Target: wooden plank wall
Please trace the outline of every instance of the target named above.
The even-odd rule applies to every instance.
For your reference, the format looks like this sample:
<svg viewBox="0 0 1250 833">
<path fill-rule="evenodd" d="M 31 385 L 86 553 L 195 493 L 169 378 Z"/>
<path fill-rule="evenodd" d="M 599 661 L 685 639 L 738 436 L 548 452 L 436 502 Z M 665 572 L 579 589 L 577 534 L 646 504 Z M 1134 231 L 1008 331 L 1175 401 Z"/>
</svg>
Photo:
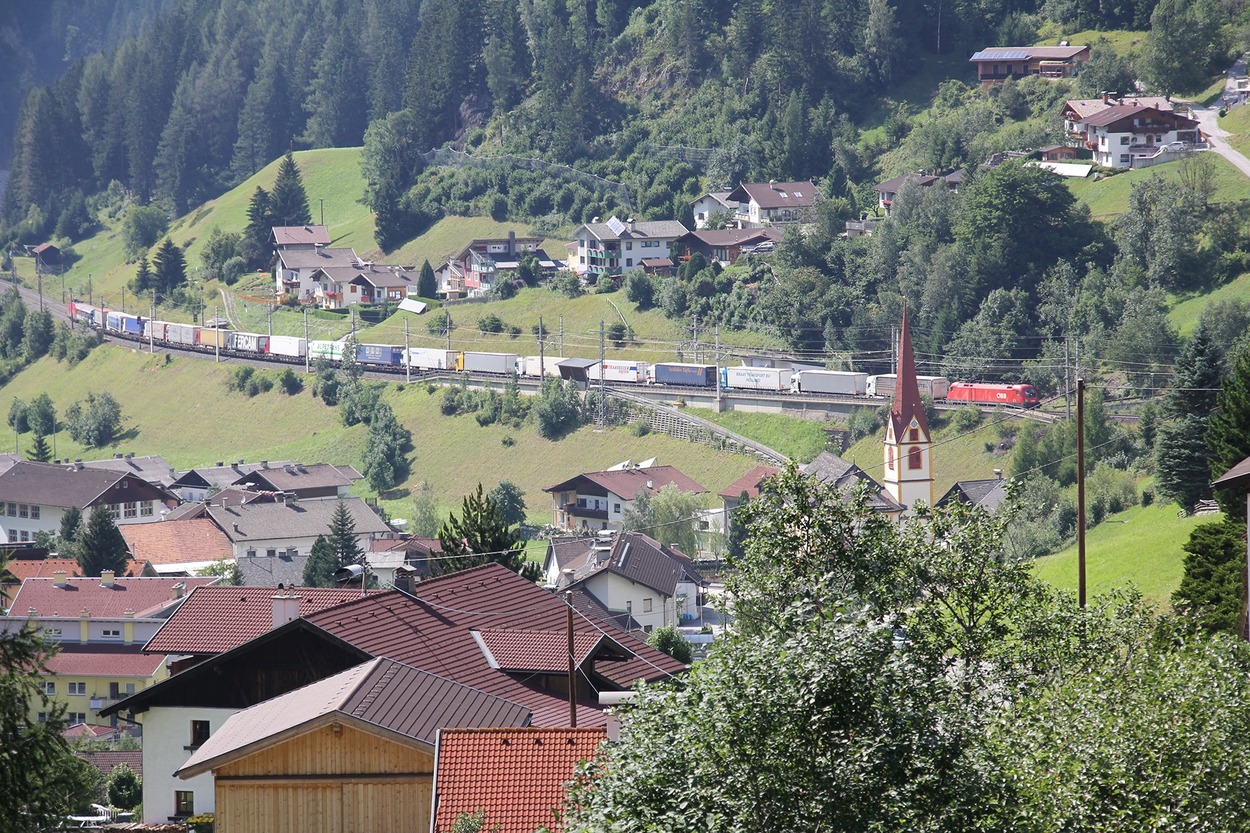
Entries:
<svg viewBox="0 0 1250 833">
<path fill-rule="evenodd" d="M 317 775 L 356 773 L 432 773 L 434 768 L 433 754 L 397 743 L 343 724 L 336 735 L 330 726 L 324 726 L 224 766 L 216 772 L 216 776 Z"/>
</svg>

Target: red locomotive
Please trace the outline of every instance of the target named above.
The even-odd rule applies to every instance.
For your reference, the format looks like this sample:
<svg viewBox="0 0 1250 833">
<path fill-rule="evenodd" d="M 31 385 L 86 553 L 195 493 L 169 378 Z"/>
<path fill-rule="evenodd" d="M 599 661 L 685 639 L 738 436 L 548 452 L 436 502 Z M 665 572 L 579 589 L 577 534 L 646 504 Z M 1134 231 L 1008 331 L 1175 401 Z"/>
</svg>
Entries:
<svg viewBox="0 0 1250 833">
<path fill-rule="evenodd" d="M 1041 402 L 1033 386 L 1026 384 L 1005 384 L 952 382 L 946 398 L 948 402 L 960 401 L 981 404 L 994 404 L 1009 405 L 1028 408 L 1037 407 Z"/>
</svg>

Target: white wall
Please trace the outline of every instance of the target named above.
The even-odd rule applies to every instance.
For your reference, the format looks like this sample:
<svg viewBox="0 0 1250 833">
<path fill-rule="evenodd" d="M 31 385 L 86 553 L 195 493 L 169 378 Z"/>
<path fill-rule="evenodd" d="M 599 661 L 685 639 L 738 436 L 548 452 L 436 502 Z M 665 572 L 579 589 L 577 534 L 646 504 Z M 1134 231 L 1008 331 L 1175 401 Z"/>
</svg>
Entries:
<svg viewBox="0 0 1250 833">
<path fill-rule="evenodd" d="M 589 579 L 583 586 L 612 612 L 629 612 L 642 627 L 653 629 L 669 624 L 677 624 L 674 608 L 675 600 L 660 593 L 654 589 L 636 583 L 616 574 L 606 571 Z M 646 610 L 648 600 L 651 611 Z"/>
<path fill-rule="evenodd" d="M 217 732 L 234 711 L 227 709 L 157 707 L 141 714 L 139 719 L 143 726 L 143 811 L 145 823 L 165 823 L 175 812 L 175 791 L 194 790 L 194 808 L 196 813 L 215 812 L 214 777 L 208 772 L 185 781 L 172 775 L 189 759 L 193 751 L 187 748 L 191 739 L 191 720 L 209 720 L 211 734 Z"/>
</svg>

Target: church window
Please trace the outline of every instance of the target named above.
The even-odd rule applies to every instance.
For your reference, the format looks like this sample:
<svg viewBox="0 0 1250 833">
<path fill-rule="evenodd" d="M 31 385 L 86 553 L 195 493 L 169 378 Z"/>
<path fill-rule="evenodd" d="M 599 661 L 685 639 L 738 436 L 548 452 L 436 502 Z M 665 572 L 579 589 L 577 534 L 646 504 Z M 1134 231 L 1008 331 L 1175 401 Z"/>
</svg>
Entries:
<svg viewBox="0 0 1250 833">
<path fill-rule="evenodd" d="M 889 470 L 894 470 L 894 462 L 895 458 L 894 451 L 893 447 L 887 447 L 887 466 Z"/>
<path fill-rule="evenodd" d="M 909 441 L 914 443 L 919 441 L 919 429 L 915 427 L 909 428 Z"/>
<path fill-rule="evenodd" d="M 908 469 L 921 469 L 922 465 L 921 448 L 914 446 L 909 449 L 908 456 Z"/>
</svg>

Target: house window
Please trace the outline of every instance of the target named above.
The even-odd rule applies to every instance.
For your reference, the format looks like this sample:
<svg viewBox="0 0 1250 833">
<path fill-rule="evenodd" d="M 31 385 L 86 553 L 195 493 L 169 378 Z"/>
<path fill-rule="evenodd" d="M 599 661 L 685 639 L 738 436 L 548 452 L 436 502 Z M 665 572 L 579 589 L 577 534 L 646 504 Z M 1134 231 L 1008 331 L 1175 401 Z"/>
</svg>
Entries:
<svg viewBox="0 0 1250 833">
<path fill-rule="evenodd" d="M 919 442 L 919 428 L 909 428 L 909 442 Z"/>
<path fill-rule="evenodd" d="M 631 258 L 626 258 L 626 267 L 632 267 L 633 265 L 633 259 Z"/>
<path fill-rule="evenodd" d="M 20 530 L 20 542 L 31 542 L 31 537 L 29 531 L 25 530 Z"/>
<path fill-rule="evenodd" d="M 644 632 L 649 634 L 650 633 L 651 633 L 653 629 L 653 625 L 648 624 L 643 627 Z"/>
<path fill-rule="evenodd" d="M 625 250 L 632 251 L 632 242 L 628 241 L 625 244 Z M 644 247 L 647 241 L 642 241 Z"/>
<path fill-rule="evenodd" d="M 1130 136 L 1122 136 L 1120 139 L 1120 145 L 1130 145 Z"/>
<path fill-rule="evenodd" d="M 80 712 L 67 712 L 66 717 L 68 725 L 83 724 L 87 723 L 87 714 Z"/>
<path fill-rule="evenodd" d="M 29 518 L 29 509 L 28 505 L 24 504 L 19 504 L 19 518 Z"/>
<path fill-rule="evenodd" d="M 894 470 L 895 457 L 894 453 L 894 449 L 891 445 L 891 447 L 887 447 L 887 466 L 889 470 Z"/>
<path fill-rule="evenodd" d="M 908 469 L 922 469 L 922 461 L 921 448 L 914 446 L 909 449 L 908 456 Z"/>
<path fill-rule="evenodd" d="M 135 693 L 135 683 L 126 683 L 124 687 L 124 691 L 127 697 Z"/>
<path fill-rule="evenodd" d="M 124 504 L 124 518 L 131 519 L 137 517 L 138 511 L 137 502 L 128 502 Z"/>
<path fill-rule="evenodd" d="M 121 629 L 115 629 L 105 628 L 102 633 L 102 637 L 105 639 L 121 639 Z"/>
<path fill-rule="evenodd" d="M 86 696 L 86 682 L 68 682 L 68 694 L 72 696 Z"/>
<path fill-rule="evenodd" d="M 277 556 L 277 549 L 267 549 L 266 552 L 267 557 L 272 558 Z"/>
<path fill-rule="evenodd" d="M 632 606 L 632 601 L 626 601 L 626 613 L 632 614 L 633 607 Z"/>
<path fill-rule="evenodd" d="M 210 733 L 210 725 L 208 720 L 192 720 L 190 723 L 191 734 L 190 741 L 190 747 L 199 747 L 208 740 Z"/>
<path fill-rule="evenodd" d="M 55 636 L 59 637 L 62 632 L 60 628 L 49 628 L 45 630 L 45 633 L 51 636 Z"/>
<path fill-rule="evenodd" d="M 1129 154 L 1121 154 L 1119 158 L 1120 163 L 1124 164 L 1128 164 L 1130 160 Z"/>
<path fill-rule="evenodd" d="M 619 503 L 615 503 L 614 506 L 614 513 L 619 514 L 621 513 L 621 504 Z"/>
<path fill-rule="evenodd" d="M 109 516 L 115 521 L 120 519 L 120 504 L 108 504 L 107 509 Z"/>
<path fill-rule="evenodd" d="M 154 513 L 154 501 L 149 500 L 140 503 L 140 515 L 146 517 L 152 516 Z"/>
<path fill-rule="evenodd" d="M 48 696 L 56 696 L 56 683 L 53 681 L 43 681 L 43 693 Z"/>
<path fill-rule="evenodd" d="M 41 510 L 40 506 L 36 505 L 30 505 L 30 518 L 34 520 L 39 520 L 41 517 Z"/>
<path fill-rule="evenodd" d="M 256 557 L 256 549 L 247 549 L 246 552 L 245 557 L 252 558 Z"/>
<path fill-rule="evenodd" d="M 177 790 L 175 793 L 175 815 L 181 817 L 188 817 L 194 815 L 194 791 Z"/>
<path fill-rule="evenodd" d="M 7 509 L 6 514 L 11 517 L 17 517 L 17 503 L 7 503 Z"/>
<path fill-rule="evenodd" d="M 37 722 L 42 723 L 47 723 L 47 712 L 41 711 L 37 713 Z"/>
<path fill-rule="evenodd" d="M 653 600 L 649 597 L 643 599 L 643 612 L 652 612 L 653 606 Z"/>
</svg>

